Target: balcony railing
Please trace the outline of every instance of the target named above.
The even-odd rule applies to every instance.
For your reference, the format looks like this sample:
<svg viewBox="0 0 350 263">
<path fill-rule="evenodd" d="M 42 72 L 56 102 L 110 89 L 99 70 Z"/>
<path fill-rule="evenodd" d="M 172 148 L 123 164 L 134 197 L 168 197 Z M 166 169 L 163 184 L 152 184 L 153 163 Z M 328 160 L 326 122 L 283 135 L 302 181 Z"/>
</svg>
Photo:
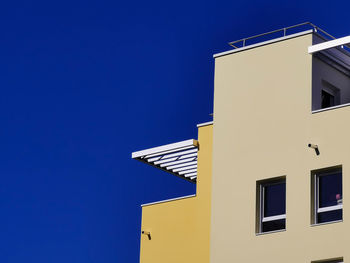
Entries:
<svg viewBox="0 0 350 263">
<path fill-rule="evenodd" d="M 319 27 L 315 25 L 310 22 L 305 22 L 299 24 L 275 30 L 260 34 L 245 38 L 230 42 L 228 44 L 234 48 L 241 48 L 261 41 L 262 37 L 264 41 L 276 38 L 276 34 L 277 35 L 281 37 L 284 37 L 288 35 L 293 34 L 297 32 L 301 32 L 304 30 L 311 29 L 315 32 L 317 32 L 322 35 L 329 40 L 334 39 L 336 38 Z"/>
</svg>

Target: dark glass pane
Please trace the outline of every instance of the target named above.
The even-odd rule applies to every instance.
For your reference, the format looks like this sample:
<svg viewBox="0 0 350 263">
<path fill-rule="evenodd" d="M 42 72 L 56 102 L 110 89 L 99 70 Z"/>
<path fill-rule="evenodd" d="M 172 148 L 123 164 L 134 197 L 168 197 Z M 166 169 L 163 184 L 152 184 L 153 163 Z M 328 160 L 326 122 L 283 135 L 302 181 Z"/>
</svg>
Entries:
<svg viewBox="0 0 350 263">
<path fill-rule="evenodd" d="M 286 185 L 284 181 L 280 183 L 265 185 L 264 188 L 264 217 L 267 217 L 277 215 L 285 214 L 286 193 Z"/>
<path fill-rule="evenodd" d="M 327 212 L 318 213 L 317 218 L 317 223 L 322 223 L 329 222 L 333 221 L 342 220 L 342 209 L 338 209 L 340 210 L 336 210 Z"/>
<path fill-rule="evenodd" d="M 262 225 L 262 232 L 267 232 L 272 231 L 281 230 L 285 229 L 285 219 L 281 219 L 279 220 L 271 221 L 267 222 L 263 222 Z"/>
<path fill-rule="evenodd" d="M 336 205 L 341 203 L 342 201 L 342 175 L 341 171 L 336 171 L 332 173 L 325 175 L 320 175 L 319 178 L 319 206 L 320 208 L 325 207 Z"/>
<path fill-rule="evenodd" d="M 321 107 L 324 108 L 331 107 L 335 105 L 334 98 L 334 96 L 327 92 L 323 90 L 322 91 L 322 95 L 321 93 L 322 98 Z"/>
</svg>

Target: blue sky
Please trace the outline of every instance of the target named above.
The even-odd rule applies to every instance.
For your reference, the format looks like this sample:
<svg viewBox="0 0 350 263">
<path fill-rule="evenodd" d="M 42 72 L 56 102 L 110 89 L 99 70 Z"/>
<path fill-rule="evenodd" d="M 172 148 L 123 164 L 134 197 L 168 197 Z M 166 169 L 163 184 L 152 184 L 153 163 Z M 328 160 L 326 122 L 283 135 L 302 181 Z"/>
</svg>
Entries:
<svg viewBox="0 0 350 263">
<path fill-rule="evenodd" d="M 0 124 L 0 212 L 0 262 L 52 262 L 72 262 L 121 263 L 138 262 L 141 213 L 140 204 L 195 193 L 195 185 L 130 159 L 132 151 L 197 137 L 196 124 L 209 121 L 213 106 L 214 53 L 230 49 L 226 42 L 309 20 L 337 37 L 349 35 L 348 6 L 317 1 L 197 1 L 179 1 L 173 2 L 159 1 L 26 1 L 20 2 L 8 1 L 1 4 L 0 13 L 0 68 Z"/>
</svg>

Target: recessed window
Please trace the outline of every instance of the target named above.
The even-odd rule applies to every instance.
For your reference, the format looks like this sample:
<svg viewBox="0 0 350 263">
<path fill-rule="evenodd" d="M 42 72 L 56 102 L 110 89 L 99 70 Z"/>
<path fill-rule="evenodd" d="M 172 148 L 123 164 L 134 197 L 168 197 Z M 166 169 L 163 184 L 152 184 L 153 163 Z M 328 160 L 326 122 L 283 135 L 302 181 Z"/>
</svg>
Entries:
<svg viewBox="0 0 350 263">
<path fill-rule="evenodd" d="M 335 106 L 340 104 L 340 90 L 328 82 L 329 81 L 322 80 L 321 100 L 321 108 L 327 108 Z"/>
<path fill-rule="evenodd" d="M 317 224 L 330 222 L 342 220 L 343 210 L 343 204 L 342 181 L 342 171 L 341 167 L 334 168 L 324 169 L 312 172 L 312 192 L 313 196 L 312 201 L 313 212 L 312 221 L 313 224 Z"/>
<path fill-rule="evenodd" d="M 286 228 L 286 182 L 285 178 L 281 178 L 261 181 L 257 183 L 257 205 L 258 203 L 257 212 L 258 213 L 257 220 L 257 233 L 262 233 L 274 231 L 283 230 Z"/>
<path fill-rule="evenodd" d="M 322 90 L 322 95 L 321 93 L 322 99 L 322 103 L 321 101 L 322 105 L 321 108 L 326 108 L 330 107 L 335 106 L 335 98 L 333 94 L 331 94 L 328 92 L 324 90 Z"/>
<path fill-rule="evenodd" d="M 348 62 L 350 57 L 348 52 L 344 53 L 342 47 L 335 47 L 323 51 L 317 52 L 312 55 L 312 101 L 311 101 L 313 113 L 321 112 L 333 109 L 337 109 L 343 107 L 350 107 L 350 66 Z M 324 41 L 316 36 L 314 39 L 316 44 Z"/>
</svg>

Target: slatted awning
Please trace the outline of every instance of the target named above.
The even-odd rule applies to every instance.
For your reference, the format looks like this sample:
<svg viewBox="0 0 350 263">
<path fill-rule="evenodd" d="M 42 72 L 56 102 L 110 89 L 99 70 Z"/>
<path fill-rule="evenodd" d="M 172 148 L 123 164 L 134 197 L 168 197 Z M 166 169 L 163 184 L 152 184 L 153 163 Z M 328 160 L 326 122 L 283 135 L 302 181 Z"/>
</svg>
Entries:
<svg viewBox="0 0 350 263">
<path fill-rule="evenodd" d="M 132 158 L 141 161 L 157 168 L 165 171 L 184 179 L 195 183 L 197 178 L 197 163 L 198 141 L 193 139 L 183 141 L 157 147 L 135 152 L 132 153 Z"/>
</svg>

